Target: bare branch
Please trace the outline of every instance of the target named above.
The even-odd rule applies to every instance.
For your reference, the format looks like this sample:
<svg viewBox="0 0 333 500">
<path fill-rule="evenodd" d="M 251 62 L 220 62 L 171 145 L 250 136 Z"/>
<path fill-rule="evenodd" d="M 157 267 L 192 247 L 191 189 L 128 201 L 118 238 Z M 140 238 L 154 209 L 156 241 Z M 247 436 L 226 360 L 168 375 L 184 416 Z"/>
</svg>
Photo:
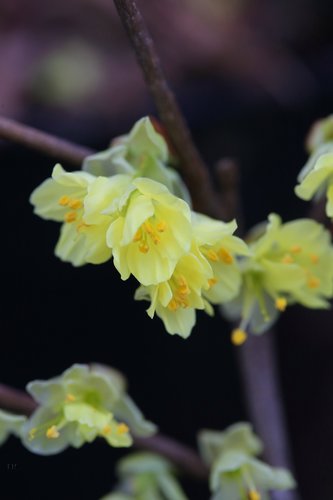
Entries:
<svg viewBox="0 0 333 500">
<path fill-rule="evenodd" d="M 131 42 L 140 65 L 146 82 L 153 98 L 161 120 L 165 127 L 180 160 L 182 173 L 189 189 L 196 209 L 215 216 L 223 218 L 224 214 L 220 200 L 213 188 L 208 169 L 193 142 L 184 118 L 180 110 L 173 94 L 165 78 L 160 61 L 155 49 L 154 43 L 146 26 L 135 0 L 114 0 L 117 10 Z"/>
<path fill-rule="evenodd" d="M 0 117 L 0 138 L 21 144 L 29 148 L 37 150 L 60 161 L 64 161 L 72 164 L 76 166 L 80 166 L 84 158 L 94 152 L 86 147 L 74 144 L 68 141 L 43 132 L 29 126 L 24 125 L 8 118 Z"/>
<path fill-rule="evenodd" d="M 194 450 L 187 446 L 182 444 L 175 440 L 160 434 L 148 438 L 134 437 L 134 446 L 145 449 L 162 455 L 177 465 L 188 474 L 199 479 L 208 479 L 208 469 L 199 456 Z M 23 391 L 15 389 L 0 383 L 0 408 L 4 408 L 18 413 L 22 413 L 28 416 L 37 408 L 36 402 L 27 394 Z"/>
</svg>

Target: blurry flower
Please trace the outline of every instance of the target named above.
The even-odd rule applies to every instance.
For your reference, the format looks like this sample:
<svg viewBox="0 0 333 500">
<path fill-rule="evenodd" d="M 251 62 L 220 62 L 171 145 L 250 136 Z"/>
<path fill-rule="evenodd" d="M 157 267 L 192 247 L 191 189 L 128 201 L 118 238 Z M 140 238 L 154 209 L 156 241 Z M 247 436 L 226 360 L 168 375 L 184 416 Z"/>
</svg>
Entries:
<svg viewBox="0 0 333 500">
<path fill-rule="evenodd" d="M 314 123 L 309 132 L 306 141 L 306 148 L 309 153 L 313 153 L 317 148 L 326 143 L 333 141 L 333 115 L 329 115 L 328 117 L 318 120 Z"/>
<path fill-rule="evenodd" d="M 128 134 L 117 138 L 113 140 L 111 146 L 106 150 L 87 157 L 85 158 L 82 169 L 96 176 L 111 176 L 117 174 L 127 174 L 136 177 L 146 177 L 161 183 L 167 187 L 170 192 L 183 199 L 190 204 L 190 196 L 184 183 L 176 170 L 169 165 L 173 163 L 168 146 L 163 136 L 157 132 L 148 116 L 138 120 Z"/>
<path fill-rule="evenodd" d="M 307 163 L 301 171 L 298 177 L 299 184 L 295 188 L 295 192 L 301 199 L 308 200 L 313 199 L 311 198 L 319 199 L 324 196 L 327 198 L 326 211 L 327 216 L 333 218 L 333 142 L 328 142 L 318 147 L 310 157 Z"/>
<path fill-rule="evenodd" d="M 256 458 L 262 451 L 262 444 L 258 437 L 253 433 L 251 425 L 246 423 L 238 423 L 227 428 L 224 432 L 207 430 L 200 431 L 198 439 L 200 452 L 204 460 L 211 469 L 210 478 L 210 487 L 213 493 L 212 500 L 263 500 L 269 490 L 274 489 L 282 490 L 294 488 L 295 482 L 291 474 L 285 469 L 271 467 Z"/>
<path fill-rule="evenodd" d="M 86 172 L 80 171 L 68 173 L 58 164 L 53 169 L 52 178 L 45 181 L 33 191 L 30 201 L 35 207 L 34 213 L 45 219 L 62 222 L 61 233 L 54 253 L 62 260 L 70 262 L 76 267 L 87 263 L 100 264 L 111 258 L 111 250 L 106 244 L 106 231 L 111 222 L 110 217 L 102 214 L 102 209 L 113 201 L 114 197 L 119 196 L 129 184 L 130 180 L 128 176 L 120 175 L 109 179 L 96 177 Z"/>
<path fill-rule="evenodd" d="M 34 381 L 28 384 L 27 390 L 40 405 L 23 427 L 22 439 L 24 444 L 29 450 L 42 455 L 56 454 L 69 446 L 80 447 L 86 442 L 91 442 L 98 436 L 102 437 L 113 447 L 129 447 L 132 443 L 131 433 L 147 437 L 155 432 L 155 426 L 145 419 L 130 397 L 126 393 L 125 381 L 119 373 L 112 369 L 97 365 L 88 366 L 84 365 L 73 365 L 60 376 L 46 381 Z"/>
<path fill-rule="evenodd" d="M 13 414 L 3 410 L 0 410 L 0 445 L 6 441 L 10 434 L 14 434 L 18 437 L 20 437 L 23 424 L 26 420 L 26 417 L 24 416 Z"/>
<path fill-rule="evenodd" d="M 171 194 L 165 186 L 155 181 L 144 178 L 136 178 L 132 184 L 134 190 L 126 195 L 126 200 L 122 199 L 120 204 L 114 204 L 102 213 L 110 215 L 114 220 L 107 232 L 107 244 L 112 250 L 115 265 L 124 281 L 132 274 L 142 284 L 146 286 L 163 282 L 170 278 L 180 257 L 190 249 L 192 233 L 190 209 L 186 202 Z"/>
<path fill-rule="evenodd" d="M 121 460 L 117 468 L 118 475 L 120 479 L 119 484 L 116 488 L 116 491 L 105 496 L 100 500 L 186 500 L 187 498 L 183 492 L 181 487 L 177 481 L 173 476 L 174 470 L 172 465 L 165 459 L 158 455 L 150 453 L 143 452 L 133 454 Z"/>
<path fill-rule="evenodd" d="M 262 234 L 256 229 L 256 239 L 249 244 L 252 255 L 242 261 L 243 284 L 239 295 L 232 301 L 222 306 L 223 313 L 232 320 L 241 317 L 240 326 L 233 333 L 233 339 L 237 345 L 242 343 L 242 331 L 244 341 L 246 337 L 245 331 L 248 327 L 252 333 L 263 333 L 276 320 L 278 313 L 284 311 L 289 304 L 297 303 L 310 308 L 329 308 L 329 300 L 333 294 L 333 251 L 329 232 L 320 224 L 310 219 L 302 219 L 282 224 L 280 217 L 275 214 L 270 214 L 268 226 L 260 226 Z"/>
</svg>

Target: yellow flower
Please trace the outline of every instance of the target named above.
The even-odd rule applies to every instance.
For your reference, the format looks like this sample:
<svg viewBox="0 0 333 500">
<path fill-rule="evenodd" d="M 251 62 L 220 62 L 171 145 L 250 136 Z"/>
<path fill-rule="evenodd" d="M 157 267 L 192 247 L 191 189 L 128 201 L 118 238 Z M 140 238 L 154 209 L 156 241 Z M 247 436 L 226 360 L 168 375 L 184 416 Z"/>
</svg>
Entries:
<svg viewBox="0 0 333 500">
<path fill-rule="evenodd" d="M 140 286 L 135 293 L 135 300 L 148 300 L 152 302 L 147 312 L 152 319 L 155 313 L 161 318 L 168 333 L 172 334 L 177 334 L 185 338 L 189 336 L 196 320 L 196 309 L 204 309 L 209 314 L 213 313 L 211 306 L 202 296 L 202 289 L 209 289 L 209 281 L 212 277 L 212 270 L 208 262 L 200 253 L 197 249 L 193 248 L 192 252 L 187 254 L 180 258 L 170 279 L 160 284 L 148 286 Z"/>
<path fill-rule="evenodd" d="M 232 319 L 241 316 L 240 330 L 245 330 L 248 326 L 253 333 L 262 333 L 275 321 L 279 313 L 284 311 L 288 305 L 297 303 L 310 308 L 326 308 L 330 306 L 328 301 L 333 295 L 333 251 L 329 232 L 325 230 L 323 226 L 310 219 L 301 219 L 282 224 L 280 217 L 272 213 L 269 217 L 269 223 L 260 236 L 256 230 L 258 238 L 249 245 L 253 255 L 243 261 L 243 284 L 238 298 L 222 307 L 225 315 Z"/>
<path fill-rule="evenodd" d="M 214 304 L 222 303 L 231 300 L 238 294 L 241 283 L 241 272 L 237 258 L 237 256 L 246 255 L 249 253 L 247 245 L 239 238 L 232 235 L 237 227 L 236 220 L 228 223 L 212 219 L 204 215 L 192 212 L 192 217 L 194 237 L 201 253 L 206 257 L 213 271 L 213 276 L 210 280 L 210 284 L 209 289 L 204 291 L 204 295 L 208 300 Z"/>
<path fill-rule="evenodd" d="M 65 172 L 61 165 L 57 164 L 53 169 L 52 178 L 45 181 L 32 193 L 30 200 L 35 207 L 35 213 L 44 219 L 62 222 L 61 233 L 54 253 L 63 261 L 71 262 L 75 267 L 88 263 L 99 264 L 111 258 L 111 249 L 107 246 L 105 237 L 107 229 L 111 221 L 110 217 L 101 213 L 104 207 L 110 204 L 114 197 L 120 196 L 124 190 L 124 186 L 129 184 L 130 178 L 124 175 L 115 176 L 109 179 L 96 177 L 88 173 L 80 171 L 69 173 Z"/>
<path fill-rule="evenodd" d="M 114 221 L 110 226 L 107 232 L 107 244 L 112 250 L 115 266 L 120 273 L 123 281 L 133 274 L 140 283 L 146 286 L 158 284 L 170 278 L 179 259 L 190 250 L 192 234 L 190 209 L 186 202 L 171 194 L 165 186 L 155 181 L 145 178 L 137 178 L 132 182 L 133 192 L 128 191 L 126 196 L 103 212 L 110 215 Z"/>
</svg>

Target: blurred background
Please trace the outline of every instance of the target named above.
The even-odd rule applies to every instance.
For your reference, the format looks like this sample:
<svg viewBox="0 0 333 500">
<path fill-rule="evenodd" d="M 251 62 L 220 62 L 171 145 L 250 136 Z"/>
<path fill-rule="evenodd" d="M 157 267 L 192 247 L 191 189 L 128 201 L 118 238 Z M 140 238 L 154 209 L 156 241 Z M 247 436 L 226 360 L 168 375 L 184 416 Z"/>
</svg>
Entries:
<svg viewBox="0 0 333 500">
<path fill-rule="evenodd" d="M 60 227 L 36 218 L 28 201 L 31 191 L 51 173 L 54 161 L 40 154 L 0 141 L 3 218 L 1 254 L 3 296 L 0 319 L 3 342 L 0 357 L 0 381 L 23 389 L 28 380 L 56 376 L 73 363 L 95 361 L 113 365 L 129 377 L 129 392 L 148 418 L 157 423 L 162 431 L 195 447 L 196 431 L 202 427 L 218 429 L 247 418 L 235 355 L 229 341 L 230 327 L 217 316 L 212 320 L 201 315 L 189 341 L 167 335 L 159 319 L 152 321 L 144 313 L 145 303 L 133 303 L 134 281 L 122 283 L 111 264 L 75 269 L 58 261 L 52 253 Z M 285 220 L 305 216 L 310 207 L 293 195 L 296 176 L 306 160 L 304 140 L 309 127 L 317 119 L 333 112 L 333 11 L 331 1 L 299 0 L 141 0 L 140 7 L 155 41 L 167 75 L 203 156 L 212 167 L 223 157 L 235 158 L 240 166 L 242 199 L 247 229 L 276 210 Z M 0 114 L 96 149 L 104 149 L 112 137 L 126 133 L 140 116 L 156 113 L 111 0 L 60 0 L 51 3 L 40 0 L 0 0 Z M 297 476 L 303 500 L 333 499 L 333 363 L 332 312 L 308 311 L 295 307 L 286 312 L 277 325 L 277 353 Z M 124 454 L 98 442 L 48 458 L 31 455 L 13 437 L 0 450 L 0 499 L 97 499 L 112 489 L 115 461 Z M 190 500 L 204 500 L 210 497 L 206 486 L 183 478 Z M 14 471 L 7 470 L 7 464 L 17 464 Z"/>
</svg>

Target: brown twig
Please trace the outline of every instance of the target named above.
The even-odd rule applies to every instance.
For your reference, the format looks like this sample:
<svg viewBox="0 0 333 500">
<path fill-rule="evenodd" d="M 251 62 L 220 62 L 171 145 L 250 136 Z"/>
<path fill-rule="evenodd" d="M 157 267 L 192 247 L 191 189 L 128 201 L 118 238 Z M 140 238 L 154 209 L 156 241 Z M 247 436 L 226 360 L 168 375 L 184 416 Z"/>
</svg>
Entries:
<svg viewBox="0 0 333 500">
<path fill-rule="evenodd" d="M 135 0 L 114 0 L 118 13 L 133 47 L 144 76 L 146 83 L 153 98 L 161 120 L 165 127 L 180 160 L 182 173 L 191 193 L 194 205 L 196 209 L 221 218 L 224 218 L 224 211 L 220 200 L 213 188 L 210 177 L 209 171 L 194 144 L 184 118 L 178 106 L 173 93 L 166 80 L 153 42 Z"/>
<path fill-rule="evenodd" d="M 134 446 L 145 449 L 162 455 L 180 467 L 183 471 L 196 478 L 208 480 L 208 469 L 199 456 L 194 450 L 187 446 L 182 444 L 175 440 L 161 434 L 156 435 L 148 438 L 134 437 Z M 0 407 L 9 410 L 29 416 L 37 407 L 36 402 L 27 394 L 21 390 L 15 389 L 0 383 Z"/>
<path fill-rule="evenodd" d="M 86 147 L 74 144 L 68 141 L 43 132 L 29 126 L 24 125 L 8 118 L 0 117 L 0 138 L 15 142 L 25 146 L 42 152 L 49 156 L 56 158 L 60 161 L 64 161 L 72 164 L 76 166 L 80 166 L 84 158 L 94 152 Z"/>
<path fill-rule="evenodd" d="M 275 353 L 274 333 L 272 330 L 259 337 L 251 335 L 242 347 L 237 348 L 240 368 L 245 396 L 250 417 L 255 426 L 255 430 L 264 442 L 264 457 L 269 464 L 286 468 L 292 470 L 292 461 L 289 446 L 289 442 L 284 414 Z M 276 491 L 272 493 L 272 500 L 300 500 L 296 490 L 288 490 L 286 491 Z"/>
</svg>

